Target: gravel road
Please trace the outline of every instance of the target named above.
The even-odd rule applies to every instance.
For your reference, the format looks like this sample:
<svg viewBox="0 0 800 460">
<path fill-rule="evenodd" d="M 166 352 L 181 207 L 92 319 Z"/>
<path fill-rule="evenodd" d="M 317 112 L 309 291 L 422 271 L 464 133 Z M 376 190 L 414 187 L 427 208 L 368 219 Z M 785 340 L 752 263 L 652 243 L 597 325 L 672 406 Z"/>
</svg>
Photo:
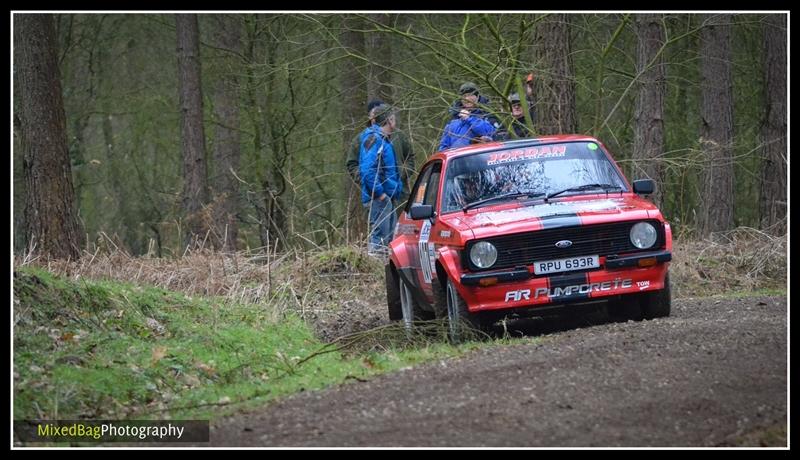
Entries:
<svg viewBox="0 0 800 460">
<path fill-rule="evenodd" d="M 766 428 L 786 425 L 787 412 L 787 298 L 762 296 L 739 298 L 704 298 L 673 300 L 672 317 L 649 321 L 620 323 L 608 322 L 596 314 L 570 320 L 542 319 L 523 322 L 518 325 L 526 334 L 539 340 L 477 351 L 457 359 L 434 362 L 362 382 L 353 382 L 323 391 L 297 394 L 255 411 L 217 420 L 212 426 L 211 445 L 250 446 L 731 446 Z"/>
</svg>

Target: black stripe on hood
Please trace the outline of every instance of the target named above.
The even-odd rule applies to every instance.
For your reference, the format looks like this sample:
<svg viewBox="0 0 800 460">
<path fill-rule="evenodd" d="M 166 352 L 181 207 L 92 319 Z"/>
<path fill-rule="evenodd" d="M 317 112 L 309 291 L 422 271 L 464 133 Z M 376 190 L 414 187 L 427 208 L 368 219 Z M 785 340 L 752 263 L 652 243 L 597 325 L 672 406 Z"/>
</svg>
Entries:
<svg viewBox="0 0 800 460">
<path fill-rule="evenodd" d="M 577 226 L 581 225 L 581 219 L 576 213 L 572 213 L 570 214 L 558 214 L 539 217 L 540 220 L 544 229 L 548 229 L 566 227 Z"/>
</svg>

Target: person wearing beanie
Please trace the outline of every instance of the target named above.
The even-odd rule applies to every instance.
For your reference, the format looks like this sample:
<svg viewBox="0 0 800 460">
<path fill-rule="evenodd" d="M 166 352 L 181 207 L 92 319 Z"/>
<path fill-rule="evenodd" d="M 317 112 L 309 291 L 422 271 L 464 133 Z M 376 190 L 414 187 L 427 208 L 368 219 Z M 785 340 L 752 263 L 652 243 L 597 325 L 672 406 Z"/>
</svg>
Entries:
<svg viewBox="0 0 800 460">
<path fill-rule="evenodd" d="M 445 127 L 438 149 L 438 151 L 465 146 L 477 141 L 481 142 L 491 140 L 497 129 L 501 127 L 500 123 L 487 121 L 486 113 L 477 106 L 479 99 L 479 93 L 476 85 L 470 82 L 462 84 L 459 90 L 461 97 L 461 107 L 456 118 L 452 119 Z"/>
<path fill-rule="evenodd" d="M 476 84 L 472 82 L 464 82 L 459 88 L 459 98 L 453 102 L 449 109 L 452 120 L 458 119 L 460 113 L 463 108 L 463 97 L 466 95 L 473 95 L 477 96 L 474 109 L 472 111 L 474 115 L 484 118 L 497 130 L 501 129 L 501 125 L 499 119 L 486 111 L 481 107 L 488 107 L 490 102 L 489 98 L 480 94 L 480 90 Z"/>
<path fill-rule="evenodd" d="M 372 110 L 373 114 L 374 124 L 383 127 L 387 125 L 390 117 L 392 117 L 395 115 L 392 107 L 387 104 L 383 103 L 375 106 Z M 388 129 L 388 134 L 392 134 L 391 133 L 395 127 L 393 125 L 389 131 Z"/>
<path fill-rule="evenodd" d="M 357 184 L 359 184 L 358 167 L 359 150 L 360 148 L 359 142 L 361 133 L 359 133 L 353 137 L 350 143 L 346 160 L 346 168 L 352 179 Z M 366 125 L 368 127 L 374 124 L 374 108 L 385 103 L 381 100 L 377 99 L 369 100 L 367 107 L 368 121 Z"/>
<path fill-rule="evenodd" d="M 403 131 L 396 128 L 389 137 L 399 164 L 401 179 L 404 185 L 399 201 L 404 202 L 407 198 L 412 185 L 411 180 L 416 172 L 415 165 L 415 159 L 411 142 L 407 134 Z M 360 186 L 359 167 L 360 139 L 361 132 L 353 137 L 349 145 L 345 166 L 351 178 L 355 184 Z M 374 99 L 369 101 L 367 106 L 368 120 L 367 127 L 375 124 L 374 109 L 378 106 L 385 103 L 379 99 Z"/>
<path fill-rule="evenodd" d="M 499 133 L 496 137 L 499 140 L 506 140 L 518 138 L 524 138 L 531 137 L 533 133 L 526 122 L 521 99 L 518 93 L 513 93 L 508 97 L 508 101 L 513 119 L 511 125 L 513 132 L 513 136 L 509 131 L 505 130 Z"/>
<path fill-rule="evenodd" d="M 460 86 L 459 90 L 459 94 L 461 95 L 468 94 L 472 94 L 479 95 L 479 89 L 477 85 L 475 83 L 471 82 L 466 82 Z"/>
<path fill-rule="evenodd" d="M 368 213 L 369 231 L 368 254 L 375 256 L 382 257 L 388 254 L 388 244 L 392 240 L 397 218 L 394 208 L 393 200 L 399 200 L 404 188 L 392 143 L 389 138 L 396 128 L 396 116 L 393 108 L 387 104 L 379 104 L 372 109 L 374 124 L 363 131 L 359 137 L 359 172 L 361 180 L 362 202 Z"/>
<path fill-rule="evenodd" d="M 378 99 L 374 99 L 370 101 L 369 100 L 367 108 L 367 109 L 371 119 L 372 117 L 372 112 L 374 108 L 380 105 L 383 105 L 384 103 L 382 100 Z"/>
</svg>

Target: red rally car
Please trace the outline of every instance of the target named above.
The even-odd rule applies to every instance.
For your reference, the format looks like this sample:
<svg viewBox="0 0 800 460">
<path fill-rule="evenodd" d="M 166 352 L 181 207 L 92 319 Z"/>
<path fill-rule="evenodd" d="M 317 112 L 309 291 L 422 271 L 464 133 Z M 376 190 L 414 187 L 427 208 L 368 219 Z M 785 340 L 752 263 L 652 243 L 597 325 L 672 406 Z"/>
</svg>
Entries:
<svg viewBox="0 0 800 460">
<path fill-rule="evenodd" d="M 448 318 L 450 338 L 459 339 L 467 326 L 484 330 L 505 316 L 536 316 L 557 308 L 562 313 L 579 303 L 605 301 L 611 315 L 631 319 L 648 319 L 669 316 L 671 300 L 668 271 L 672 248 L 671 229 L 656 206 L 641 196 L 653 193 L 655 185 L 651 179 L 634 181 L 631 186 L 602 143 L 591 137 L 572 134 L 476 145 L 435 153 L 423 166 L 396 227 L 386 271 L 386 286 L 390 319 L 404 321 L 409 328 L 416 319 Z"/>
</svg>

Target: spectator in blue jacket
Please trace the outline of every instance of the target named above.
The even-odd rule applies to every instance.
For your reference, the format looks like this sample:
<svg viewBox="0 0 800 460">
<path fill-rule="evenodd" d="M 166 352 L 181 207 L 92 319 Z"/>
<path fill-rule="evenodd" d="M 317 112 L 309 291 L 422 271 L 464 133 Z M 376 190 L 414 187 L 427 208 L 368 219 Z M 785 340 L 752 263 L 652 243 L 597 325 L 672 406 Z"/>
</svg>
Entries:
<svg viewBox="0 0 800 460">
<path fill-rule="evenodd" d="M 482 107 L 488 107 L 490 103 L 490 99 L 481 94 L 477 85 L 471 82 L 465 82 L 459 89 L 459 95 L 469 94 L 473 94 L 477 95 L 477 99 L 474 105 L 473 112 L 474 115 L 484 118 L 497 130 L 501 128 L 501 124 L 499 118 L 496 116 L 483 110 Z M 463 102 L 463 97 L 460 97 L 450 106 L 449 111 L 452 119 L 458 119 L 461 111 L 464 107 Z"/>
<path fill-rule="evenodd" d="M 362 203 L 368 211 L 369 229 L 369 238 L 368 251 L 370 255 L 381 256 L 387 255 L 388 245 L 392 239 L 397 216 L 394 212 L 393 200 L 399 199 L 403 192 L 403 186 L 393 147 L 389 137 L 396 128 L 396 117 L 392 108 L 385 103 L 374 108 L 374 124 L 363 131 L 360 137 L 359 170 L 361 179 Z"/>
<path fill-rule="evenodd" d="M 495 126 L 486 119 L 485 112 L 476 107 L 479 97 L 477 87 L 471 83 L 466 83 L 460 87 L 461 97 L 461 108 L 456 118 L 450 121 L 445 127 L 439 146 L 439 151 L 447 149 L 465 146 L 477 141 L 482 142 L 491 140 L 499 125 Z"/>
</svg>

